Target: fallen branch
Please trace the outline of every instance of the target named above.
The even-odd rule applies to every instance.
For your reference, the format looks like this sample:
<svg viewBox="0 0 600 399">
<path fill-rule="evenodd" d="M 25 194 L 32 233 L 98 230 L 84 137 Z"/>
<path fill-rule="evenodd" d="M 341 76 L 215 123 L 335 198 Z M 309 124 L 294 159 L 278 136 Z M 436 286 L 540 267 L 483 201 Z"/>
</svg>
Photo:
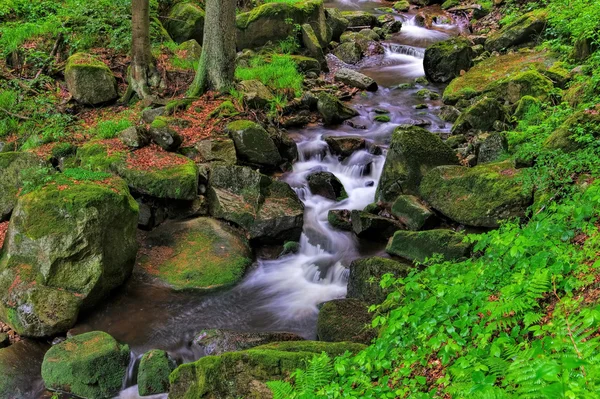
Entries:
<svg viewBox="0 0 600 399">
<path fill-rule="evenodd" d="M 53 58 L 55 57 L 62 42 L 63 38 L 63 34 L 64 33 L 60 32 L 49 55 L 49 56 L 44 62 L 42 66 L 36 74 L 33 80 L 37 80 L 42 73 L 43 73 L 50 63 Z"/>
<path fill-rule="evenodd" d="M 31 118 L 11 112 L 3 108 L 0 108 L 0 112 L 1 111 L 10 116 L 23 120 L 30 120 Z"/>
</svg>

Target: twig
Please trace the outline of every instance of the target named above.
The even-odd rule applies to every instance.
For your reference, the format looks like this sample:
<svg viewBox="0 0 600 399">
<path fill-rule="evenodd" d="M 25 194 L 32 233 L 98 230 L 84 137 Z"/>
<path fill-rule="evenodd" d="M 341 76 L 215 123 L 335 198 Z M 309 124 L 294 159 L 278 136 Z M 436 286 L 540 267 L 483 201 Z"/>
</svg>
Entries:
<svg viewBox="0 0 600 399">
<path fill-rule="evenodd" d="M 0 112 L 1 111 L 5 113 L 10 116 L 23 120 L 29 120 L 32 118 L 27 117 L 14 113 L 11 112 L 3 108 L 0 108 Z"/>
<path fill-rule="evenodd" d="M 63 39 L 63 34 L 64 33 L 60 32 L 48 57 L 34 77 L 34 80 L 37 80 L 47 67 L 51 61 L 56 55 L 61 44 Z"/>
</svg>

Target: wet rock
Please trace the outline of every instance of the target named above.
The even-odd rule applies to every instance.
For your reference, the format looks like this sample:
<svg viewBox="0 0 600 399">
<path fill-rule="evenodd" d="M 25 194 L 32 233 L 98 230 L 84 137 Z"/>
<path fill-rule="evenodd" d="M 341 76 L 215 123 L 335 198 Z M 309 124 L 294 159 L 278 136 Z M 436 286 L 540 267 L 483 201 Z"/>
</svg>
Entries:
<svg viewBox="0 0 600 399">
<path fill-rule="evenodd" d="M 243 93 L 243 97 L 244 101 L 250 108 L 255 109 L 261 109 L 265 108 L 268 104 L 274 97 L 273 93 L 261 82 L 257 80 L 246 80 L 239 83 L 239 90 Z"/>
<path fill-rule="evenodd" d="M 402 0 L 394 3 L 392 7 L 393 7 L 393 9 L 399 12 L 405 12 L 409 10 L 410 8 L 410 3 L 406 0 Z"/>
<path fill-rule="evenodd" d="M 313 195 L 318 195 L 334 201 L 340 201 L 348 198 L 348 196 L 343 185 L 337 177 L 332 173 L 323 171 L 310 174 L 307 179 L 309 187 Z"/>
<path fill-rule="evenodd" d="M 182 2 L 175 5 L 170 11 L 164 25 L 171 38 L 178 43 L 182 43 L 193 39 L 201 45 L 203 41 L 205 14 L 204 10 L 195 4 L 187 2 Z"/>
<path fill-rule="evenodd" d="M 150 124 L 158 117 L 164 116 L 166 112 L 166 107 L 159 107 L 157 108 L 147 108 L 142 111 L 142 119 L 145 123 L 149 123 Z"/>
<path fill-rule="evenodd" d="M 186 221 L 165 223 L 148 234 L 144 241 L 137 264 L 138 268 L 176 290 L 195 289 L 207 290 L 230 286 L 238 282 L 243 276 L 247 268 L 251 263 L 252 256 L 247 239 L 241 233 L 222 222 L 209 218 L 203 217 Z M 196 255 L 202 253 L 201 258 Z"/>
<path fill-rule="evenodd" d="M 353 65 L 359 63 L 363 56 L 362 48 L 355 42 L 347 42 L 341 44 L 334 49 L 333 54 L 342 61 L 348 64 Z"/>
<path fill-rule="evenodd" d="M 452 131 L 453 135 L 466 133 L 470 130 L 476 130 L 485 131 L 492 130 L 496 121 L 505 121 L 508 117 L 507 110 L 496 99 L 489 97 L 484 97 L 464 111 L 459 117 L 453 126 Z"/>
<path fill-rule="evenodd" d="M 197 151 L 196 161 L 200 163 L 217 162 L 223 162 L 227 164 L 237 164 L 237 158 L 235 146 L 233 140 L 227 139 L 207 139 L 197 142 L 194 147 Z"/>
<path fill-rule="evenodd" d="M 37 156 L 31 153 L 11 152 L 0 153 L 0 222 L 8 219 L 14 208 L 17 202 L 17 197 L 19 192 L 23 185 L 23 178 L 26 173 L 34 171 L 41 168 L 43 163 Z"/>
<path fill-rule="evenodd" d="M 368 27 L 373 28 L 380 25 L 376 16 L 367 12 L 361 11 L 342 11 L 342 16 L 349 21 L 349 28 L 364 27 Z"/>
<path fill-rule="evenodd" d="M 152 141 L 167 151 L 174 152 L 178 150 L 183 141 L 182 137 L 169 125 L 169 119 L 162 117 L 157 117 L 152 123 L 150 127 L 149 132 Z"/>
<path fill-rule="evenodd" d="M 201 350 L 203 355 L 210 356 L 220 355 L 227 352 L 233 352 L 246 350 L 275 342 L 300 341 L 304 341 L 304 338 L 292 333 L 280 332 L 241 332 L 223 329 L 211 329 L 204 330 L 197 334 L 193 341 L 193 345 Z"/>
<path fill-rule="evenodd" d="M 340 39 L 342 43 L 342 45 L 346 43 L 353 43 L 357 45 L 360 49 L 363 56 L 371 56 L 385 53 L 385 49 L 379 42 L 379 36 L 374 31 L 370 30 L 367 30 L 359 32 L 347 32 L 342 35 Z"/>
<path fill-rule="evenodd" d="M 298 253 L 300 249 L 300 243 L 295 241 L 288 241 L 284 243 L 283 249 L 279 256 L 284 256 Z"/>
<path fill-rule="evenodd" d="M 399 126 L 393 134 L 390 146 L 376 194 L 376 199 L 392 203 L 400 194 L 418 194 L 418 188 L 424 173 L 437 166 L 458 164 L 458 160 L 454 152 L 436 135 L 418 127 Z"/>
<path fill-rule="evenodd" d="M 126 372 L 130 357 L 129 346 L 121 345 L 112 337 L 106 333 L 98 331 L 94 331 L 78 335 L 50 348 L 44 357 L 42 365 L 42 378 L 47 389 L 54 391 L 60 391 L 87 398 L 107 398 L 119 394 Z"/>
<path fill-rule="evenodd" d="M 445 105 L 440 108 L 440 113 L 439 115 L 441 119 L 447 122 L 453 123 L 457 120 L 460 115 L 460 111 L 456 108 L 452 106 L 448 105 Z"/>
<path fill-rule="evenodd" d="M 478 164 L 488 163 L 496 161 L 500 159 L 503 155 L 507 153 L 508 149 L 508 143 L 507 139 L 505 135 L 501 133 L 491 133 L 479 146 L 477 152 L 477 158 Z"/>
<path fill-rule="evenodd" d="M 584 129 L 586 134 L 588 134 L 596 138 L 600 136 L 600 115 L 598 112 L 590 111 L 578 111 L 572 115 L 549 136 L 544 143 L 544 147 L 548 149 L 560 149 L 566 152 L 572 152 L 584 147 L 584 143 L 578 142 L 572 137 L 577 129 Z"/>
<path fill-rule="evenodd" d="M 333 95 L 323 92 L 322 92 L 317 95 L 318 101 L 317 106 L 318 110 L 322 117 L 325 124 L 329 125 L 339 123 L 358 115 L 356 110 L 345 105 Z"/>
<path fill-rule="evenodd" d="M 65 70 L 65 80 L 69 91 L 75 100 L 80 103 L 86 105 L 97 105 L 114 100 L 118 97 L 116 80 L 110 69 L 101 61 L 86 53 L 77 53 L 68 58 Z"/>
<path fill-rule="evenodd" d="M 358 88 L 362 90 L 372 91 L 376 91 L 378 87 L 377 83 L 371 78 L 367 76 L 356 71 L 352 70 L 348 68 L 341 68 L 334 74 L 334 79 L 343 83 L 349 86 Z"/>
<path fill-rule="evenodd" d="M 171 375 L 171 389 L 169 393 L 170 399 L 180 399 L 192 397 L 202 397 L 209 393 L 216 398 L 259 398 L 268 397 L 272 394 L 265 383 L 269 381 L 284 379 L 292 372 L 301 367 L 316 354 L 327 353 L 331 356 L 339 356 L 347 350 L 352 353 L 356 353 L 364 348 L 364 345 L 353 343 L 332 343 L 308 341 L 274 343 L 239 352 L 230 352 L 214 357 L 210 356 L 204 357 L 197 361 L 179 366 Z M 227 380 L 227 385 L 221 382 Z"/>
<path fill-rule="evenodd" d="M 357 299 L 369 305 L 382 303 L 393 289 L 382 289 L 379 283 L 384 274 L 391 274 L 398 278 L 406 276 L 413 269 L 412 265 L 405 264 L 391 259 L 379 257 L 369 257 L 355 260 L 351 263 L 349 276 L 347 297 Z"/>
<path fill-rule="evenodd" d="M 431 170 L 424 178 L 420 190 L 423 198 L 434 208 L 453 220 L 466 225 L 495 228 L 499 226 L 499 221 L 515 217 L 523 217 L 527 208 L 532 202 L 532 190 L 526 188 L 520 178 L 523 172 L 517 169 L 509 162 L 482 164 L 472 168 L 456 166 L 442 166 Z"/>
<path fill-rule="evenodd" d="M 151 350 L 143 355 L 139 365 L 137 377 L 138 389 L 139 396 L 145 396 L 163 393 L 167 393 L 170 387 L 169 380 L 169 375 L 176 367 L 176 363 L 164 350 Z"/>
<path fill-rule="evenodd" d="M 320 341 L 331 342 L 354 342 L 368 344 L 376 337 L 376 330 L 371 328 L 372 315 L 369 312 L 366 304 L 356 299 L 349 298 L 329 301 L 324 303 L 320 310 L 317 325 L 317 335 Z"/>
<path fill-rule="evenodd" d="M 127 146 L 134 149 L 141 148 L 149 144 L 150 138 L 148 132 L 144 127 L 133 126 L 126 129 L 119 134 L 119 139 Z"/>
<path fill-rule="evenodd" d="M 348 19 L 344 18 L 342 14 L 338 9 L 334 8 L 326 8 L 325 11 L 327 24 L 331 31 L 333 41 L 339 41 L 341 36 L 347 28 L 349 24 Z"/>
<path fill-rule="evenodd" d="M 308 55 L 317 60 L 318 60 L 323 70 L 328 70 L 327 65 L 324 54 L 323 49 L 316 34 L 314 30 L 310 24 L 306 23 L 301 26 L 302 42 L 307 51 Z"/>
<path fill-rule="evenodd" d="M 335 228 L 341 230 L 348 231 L 352 231 L 351 212 L 350 210 L 338 209 L 340 210 L 330 210 L 328 213 L 328 222 Z"/>
<path fill-rule="evenodd" d="M 466 146 L 467 141 L 467 137 L 466 136 L 461 134 L 462 135 L 452 135 L 448 137 L 445 141 L 446 145 L 453 149 L 457 149 L 460 147 Z"/>
<path fill-rule="evenodd" d="M 40 372 L 43 357 L 48 348 L 46 344 L 33 340 L 24 339 L 0 350 L 0 370 L 1 374 L 0 383 L 0 397 L 14 399 L 30 399 L 38 396 L 40 392 L 43 388 L 43 384 L 40 380 Z"/>
<path fill-rule="evenodd" d="M 450 81 L 460 75 L 461 71 L 466 71 L 473 65 L 472 61 L 474 57 L 469 40 L 462 38 L 453 38 L 448 40 L 436 43 L 428 47 L 425 52 L 424 65 L 425 74 L 430 81 L 440 83 L 445 83 Z"/>
<path fill-rule="evenodd" d="M 351 215 L 352 229 L 355 234 L 360 237 L 376 241 L 385 241 L 391 237 L 394 233 L 396 231 L 404 228 L 404 226 L 395 220 L 371 214 L 367 212 L 354 210 Z"/>
<path fill-rule="evenodd" d="M 402 21 L 398 20 L 394 20 L 384 24 L 383 27 L 382 32 L 384 36 L 394 34 L 400 32 L 402 28 Z"/>
<path fill-rule="evenodd" d="M 410 230 L 420 230 L 430 221 L 434 218 L 434 213 L 415 196 L 409 195 L 400 195 L 393 204 L 391 208 L 391 214 L 396 217 Z"/>
<path fill-rule="evenodd" d="M 282 159 L 291 163 L 295 162 L 298 158 L 298 148 L 296 142 L 284 131 L 274 128 L 269 128 L 269 135 L 275 144 L 277 148 Z"/>
<path fill-rule="evenodd" d="M 457 260 L 463 258 L 468 257 L 471 249 L 471 245 L 467 243 L 463 243 L 464 235 L 451 230 L 439 229 L 418 232 L 404 231 L 397 231 L 387 244 L 386 251 L 390 254 L 395 255 L 413 261 L 422 262 L 436 254 L 441 254 L 444 260 Z"/>
<path fill-rule="evenodd" d="M 361 137 L 347 136 L 324 136 L 323 139 L 328 145 L 330 149 L 331 153 L 339 156 L 344 159 L 350 156 L 357 151 L 364 149 L 366 145 L 365 139 Z"/>
<path fill-rule="evenodd" d="M 514 46 L 534 41 L 545 29 L 547 24 L 547 12 L 544 8 L 526 14 L 518 18 L 498 31 L 490 34 L 485 43 L 485 49 L 491 52 L 504 50 Z"/>
<path fill-rule="evenodd" d="M 234 142 L 238 158 L 245 163 L 266 168 L 274 168 L 282 163 L 282 159 L 274 142 L 265 129 L 255 122 L 243 120 L 228 123 L 226 129 Z"/>
<path fill-rule="evenodd" d="M 103 178 L 101 183 L 90 180 L 73 180 L 59 174 L 52 182 L 20 197 L 14 210 L 6 237 L 0 267 L 0 316 L 20 335 L 39 337 L 49 336 L 65 332 L 74 325 L 80 310 L 92 308 L 113 289 L 122 284 L 131 272 L 137 251 L 136 232 L 138 217 L 138 207 L 124 182 L 117 178 Z"/>
</svg>

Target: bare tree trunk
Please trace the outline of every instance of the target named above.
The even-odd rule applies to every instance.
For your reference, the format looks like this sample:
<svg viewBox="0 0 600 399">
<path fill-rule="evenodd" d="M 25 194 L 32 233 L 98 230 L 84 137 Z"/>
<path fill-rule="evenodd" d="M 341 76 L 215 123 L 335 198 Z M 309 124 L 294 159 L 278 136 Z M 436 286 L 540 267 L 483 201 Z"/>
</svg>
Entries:
<svg viewBox="0 0 600 399">
<path fill-rule="evenodd" d="M 206 0 L 206 20 L 205 24 L 203 49 L 198 68 L 194 81 L 190 87 L 188 95 L 193 97 L 201 95 L 208 90 L 213 89 L 219 91 L 225 91 L 232 86 L 234 77 L 236 52 L 236 27 L 235 22 L 236 0 Z"/>
<path fill-rule="evenodd" d="M 149 0 L 132 0 L 132 60 L 129 73 L 129 85 L 128 92 L 130 97 L 135 92 L 142 99 L 153 97 L 150 87 L 150 80 L 157 75 L 157 73 L 151 52 L 150 33 L 150 11 Z"/>
</svg>

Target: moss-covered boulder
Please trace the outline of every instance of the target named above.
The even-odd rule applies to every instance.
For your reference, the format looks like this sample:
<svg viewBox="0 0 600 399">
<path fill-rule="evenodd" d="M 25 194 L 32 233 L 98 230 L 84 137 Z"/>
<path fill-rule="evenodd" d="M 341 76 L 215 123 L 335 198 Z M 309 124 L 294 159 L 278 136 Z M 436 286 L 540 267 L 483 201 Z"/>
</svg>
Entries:
<svg viewBox="0 0 600 399">
<path fill-rule="evenodd" d="M 317 35 L 313 28 L 310 24 L 306 23 L 301 26 L 302 43 L 308 55 L 313 58 L 318 60 L 322 69 L 324 70 L 328 70 L 327 61 L 326 61 L 324 52 Z"/>
<path fill-rule="evenodd" d="M 172 222 L 161 225 L 146 236 L 143 242 L 137 266 L 148 274 L 177 290 L 192 289 L 208 290 L 230 286 L 240 281 L 251 262 L 252 256 L 248 241 L 241 233 L 225 223 L 211 218 L 203 217 L 186 221 Z"/>
<path fill-rule="evenodd" d="M 219 355 L 228 352 L 232 352 L 245 350 L 275 342 L 296 341 L 302 341 L 305 339 L 293 333 L 279 332 L 240 332 L 231 330 L 219 329 L 204 330 L 197 334 L 193 341 L 193 345 L 201 351 L 202 355 L 207 356 Z"/>
<path fill-rule="evenodd" d="M 358 112 L 354 109 L 342 103 L 338 98 L 331 94 L 322 92 L 317 95 L 318 101 L 317 108 L 325 124 L 329 125 L 339 123 L 358 115 Z"/>
<path fill-rule="evenodd" d="M 432 230 L 416 232 L 410 231 L 398 231 L 390 239 L 386 248 L 386 252 L 392 255 L 398 256 L 408 260 L 422 262 L 436 254 L 442 255 L 444 260 L 455 260 L 470 256 L 471 245 L 467 243 L 463 243 L 464 235 L 451 230 L 441 229 Z"/>
<path fill-rule="evenodd" d="M 335 8 L 325 8 L 326 21 L 327 25 L 331 32 L 331 40 L 338 42 L 341 36 L 347 28 L 350 22 L 342 15 L 341 11 Z"/>
<path fill-rule="evenodd" d="M 178 2 L 170 11 L 164 25 L 165 28 L 173 40 L 178 43 L 182 43 L 194 39 L 197 43 L 202 44 L 203 40 L 205 17 L 205 11 L 192 2 Z"/>
<path fill-rule="evenodd" d="M 298 241 L 302 231 L 304 207 L 294 190 L 285 182 L 275 181 L 247 167 L 220 165 L 212 165 L 207 195 L 210 213 L 215 217 L 235 223 L 248 231 L 251 239 L 261 242 L 276 243 L 282 243 L 286 241 Z"/>
<path fill-rule="evenodd" d="M 543 101 L 548 100 L 554 87 L 552 80 L 535 70 L 529 70 L 521 73 L 508 76 L 493 83 L 488 87 L 485 93 L 498 99 L 502 99 L 511 104 L 516 103 L 525 96 L 531 96 L 539 99 Z"/>
<path fill-rule="evenodd" d="M 525 211 L 532 201 L 532 195 L 531 188 L 526 188 L 520 178 L 522 171 L 517 169 L 509 162 L 501 162 L 479 165 L 473 168 L 457 166 L 444 166 L 433 169 L 424 177 L 420 190 L 423 197 L 431 206 L 453 220 L 466 225 L 486 227 L 498 227 L 500 221 L 510 218 L 524 216 Z"/>
<path fill-rule="evenodd" d="M 353 210 L 351 214 L 352 230 L 357 236 L 375 241 L 387 241 L 394 233 L 396 231 L 405 227 L 402 224 L 393 219 L 380 216 L 364 211 Z"/>
<path fill-rule="evenodd" d="M 251 108 L 256 109 L 261 109 L 265 108 L 274 97 L 274 95 L 270 89 L 264 85 L 261 81 L 257 80 L 246 80 L 239 83 L 238 88 L 243 94 L 243 99 L 245 103 Z"/>
<path fill-rule="evenodd" d="M 452 128 L 452 134 L 457 135 L 466 133 L 471 130 L 487 131 L 492 130 L 497 121 L 504 122 L 508 121 L 508 113 L 505 107 L 493 98 L 486 96 L 476 102 L 462 113 L 456 121 Z"/>
<path fill-rule="evenodd" d="M 228 164 L 237 164 L 237 156 L 234 142 L 230 139 L 205 139 L 207 140 L 202 140 L 196 143 L 194 147 L 197 152 L 194 158 L 195 161 L 199 163 L 220 162 Z"/>
<path fill-rule="evenodd" d="M 35 155 L 30 153 L 8 152 L 0 153 L 0 222 L 7 220 L 12 212 L 17 200 L 18 194 L 23 185 L 23 177 L 29 172 L 33 172 L 41 167 L 42 161 Z"/>
<path fill-rule="evenodd" d="M 337 229 L 347 231 L 352 231 L 351 213 L 352 211 L 344 209 L 336 209 L 328 211 L 328 221 L 331 226 Z"/>
<path fill-rule="evenodd" d="M 310 24 L 321 46 L 326 46 L 331 38 L 331 32 L 327 27 L 325 13 L 322 0 L 306 0 L 301 2 L 292 3 L 280 2 L 272 2 L 261 5 L 248 12 L 238 14 L 236 21 L 237 31 L 236 41 L 238 50 L 258 48 L 269 42 L 278 42 L 295 35 L 295 25 Z"/>
<path fill-rule="evenodd" d="M 326 135 L 322 138 L 328 145 L 331 153 L 338 156 L 343 159 L 347 158 L 357 151 L 365 149 L 366 145 L 366 141 L 364 138 L 356 136 L 342 136 Z"/>
<path fill-rule="evenodd" d="M 353 65 L 359 63 L 363 56 L 363 53 L 360 45 L 355 42 L 347 42 L 339 45 L 333 50 L 333 54 L 342 61 L 347 64 Z"/>
<path fill-rule="evenodd" d="M 75 100 L 86 105 L 96 105 L 115 100 L 118 96 L 116 79 L 110 69 L 101 61 L 89 54 L 83 53 L 77 53 L 68 58 L 65 69 L 65 80 L 69 91 Z"/>
<path fill-rule="evenodd" d="M 544 8 L 526 14 L 518 18 L 498 31 L 491 34 L 487 39 L 485 43 L 485 49 L 488 51 L 500 51 L 515 46 L 534 41 L 546 27 L 547 23 L 547 12 Z"/>
<path fill-rule="evenodd" d="M 150 124 L 149 134 L 153 142 L 166 151 L 177 151 L 183 142 L 183 138 L 179 134 L 170 124 L 170 118 L 158 117 Z"/>
<path fill-rule="evenodd" d="M 72 179 L 59 175 L 44 186 L 21 196 L 14 210 L 6 237 L 0 265 L 0 318 L 21 335 L 40 337 L 53 335 L 64 332 L 73 326 L 81 309 L 88 309 L 95 305 L 113 289 L 122 284 L 130 274 L 137 253 L 136 232 L 138 216 L 138 205 L 131 196 L 125 183 L 121 179 L 103 175 L 97 180 L 84 174 Z"/>
<path fill-rule="evenodd" d="M 394 131 L 388 153 L 378 187 L 377 186 L 376 199 L 392 203 L 400 194 L 417 194 L 419 185 L 423 176 L 429 169 L 441 165 L 453 165 L 458 164 L 458 160 L 454 152 L 442 141 L 440 137 L 420 127 L 402 125 Z"/>
<path fill-rule="evenodd" d="M 179 366 L 170 376 L 171 388 L 169 395 L 170 399 L 212 398 L 217 399 L 258 398 L 267 398 L 272 395 L 265 383 L 269 381 L 287 379 L 292 371 L 306 366 L 306 361 L 312 359 L 315 354 L 327 353 L 331 356 L 338 356 L 346 352 L 356 353 L 363 349 L 364 345 L 353 343 L 333 343 L 306 341 L 274 343 L 254 348 L 246 351 L 225 353 L 218 356 L 206 356 L 195 362 Z"/>
<path fill-rule="evenodd" d="M 68 393 L 81 397 L 93 399 L 102 399 L 112 397 L 120 392 L 130 359 L 130 353 L 128 345 L 121 345 L 112 337 L 106 333 L 98 331 L 94 331 L 72 337 L 65 341 L 50 348 L 44 357 L 42 365 L 42 378 L 47 389 Z"/>
<path fill-rule="evenodd" d="M 417 197 L 412 195 L 400 195 L 394 202 L 390 210 L 391 214 L 396 217 L 410 230 L 419 230 L 422 228 L 435 217 L 434 213 Z"/>
<path fill-rule="evenodd" d="M 376 15 L 370 13 L 365 11 L 342 11 L 343 18 L 347 19 L 349 23 L 349 27 L 366 27 L 373 28 L 379 26 L 379 22 Z"/>
<path fill-rule="evenodd" d="M 566 152 L 571 152 L 583 148 L 585 143 L 576 141 L 577 134 L 581 135 L 581 133 L 592 136 L 596 138 L 600 137 L 600 113 L 596 110 L 590 110 L 580 111 L 573 114 L 546 139 L 544 146 L 549 149 L 560 149 Z"/>
<path fill-rule="evenodd" d="M 424 69 L 427 77 L 431 82 L 445 83 L 450 81 L 461 74 L 461 71 L 468 71 L 473 64 L 474 54 L 468 39 L 464 38 L 453 38 L 448 40 L 436 43 L 428 47 L 425 52 L 424 61 Z"/>
<path fill-rule="evenodd" d="M 357 88 L 362 90 L 373 91 L 377 91 L 378 86 L 374 79 L 365 75 L 361 73 L 348 68 L 340 68 L 335 72 L 334 76 L 334 80 L 341 82 L 349 86 Z"/>
<path fill-rule="evenodd" d="M 301 73 L 306 74 L 311 73 L 320 74 L 322 69 L 321 62 L 314 58 L 300 55 L 290 55 L 291 60 L 297 65 L 298 69 Z"/>
<path fill-rule="evenodd" d="M 169 381 L 169 377 L 171 373 L 177 366 L 175 361 L 170 357 L 168 353 L 162 350 L 151 350 L 143 355 L 139 365 L 137 377 L 138 389 L 139 396 L 146 396 L 168 392 L 170 386 Z"/>
<path fill-rule="evenodd" d="M 321 171 L 323 172 L 317 172 L 310 174 L 307 178 L 309 188 L 312 194 L 321 196 L 334 201 L 340 201 L 347 198 L 348 196 L 341 181 L 331 172 Z"/>
<path fill-rule="evenodd" d="M 274 168 L 283 162 L 277 147 L 267 131 L 260 125 L 254 122 L 246 120 L 238 120 L 227 125 L 226 129 L 234 142 L 237 154 L 240 161 L 247 164 L 267 168 Z"/>
<path fill-rule="evenodd" d="M 398 278 L 405 276 L 413 269 L 412 265 L 381 257 L 371 257 L 354 260 L 351 264 L 349 277 L 347 297 L 356 299 L 368 304 L 378 304 L 384 301 L 392 289 L 385 289 L 381 288 L 380 281 L 383 275 L 387 274 L 391 274 Z"/>
<path fill-rule="evenodd" d="M 148 148 L 132 153 L 111 149 L 109 145 L 101 142 L 89 142 L 78 149 L 77 157 L 82 167 L 87 169 L 113 173 L 123 178 L 133 191 L 158 198 L 186 200 L 192 200 L 197 197 L 198 187 L 198 168 L 192 160 L 179 154 L 157 151 Z"/>
<path fill-rule="evenodd" d="M 495 132 L 487 136 L 480 144 L 477 149 L 477 160 L 478 164 L 488 163 L 500 160 L 508 151 L 508 141 L 505 135 L 502 133 Z"/>
<path fill-rule="evenodd" d="M 356 342 L 365 344 L 369 344 L 376 336 L 376 330 L 371 328 L 372 314 L 369 313 L 367 305 L 359 300 L 351 298 L 334 300 L 324 303 L 320 309 L 317 324 L 317 335 L 320 341 L 331 342 Z"/>
<path fill-rule="evenodd" d="M 344 33 L 340 38 L 342 45 L 348 43 L 353 43 L 360 48 L 362 56 L 371 56 L 383 54 L 385 53 L 385 49 L 379 41 L 381 37 L 374 30 L 368 29 L 364 29 L 358 32 L 349 31 Z"/>
</svg>

